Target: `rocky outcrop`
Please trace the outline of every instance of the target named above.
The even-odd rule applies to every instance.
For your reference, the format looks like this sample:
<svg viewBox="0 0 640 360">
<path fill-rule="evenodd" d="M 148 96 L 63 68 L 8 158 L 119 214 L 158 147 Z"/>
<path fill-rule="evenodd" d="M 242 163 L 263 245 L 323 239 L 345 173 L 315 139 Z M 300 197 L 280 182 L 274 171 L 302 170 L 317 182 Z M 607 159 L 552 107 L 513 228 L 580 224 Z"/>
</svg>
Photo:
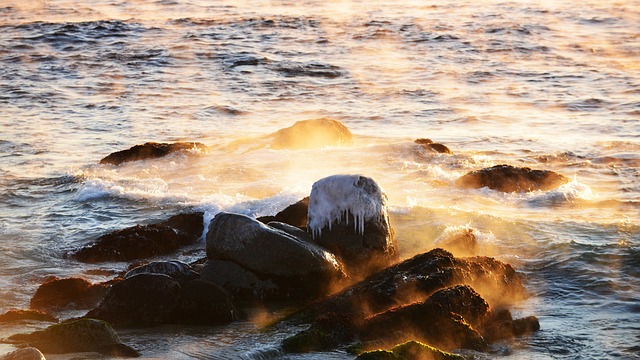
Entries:
<svg viewBox="0 0 640 360">
<path fill-rule="evenodd" d="M 431 139 L 424 138 L 420 138 L 413 141 L 417 144 L 423 149 L 433 152 L 448 154 L 453 154 L 453 152 L 446 146 L 442 144 L 438 143 L 434 143 Z"/>
<path fill-rule="evenodd" d="M 306 230 L 308 218 L 309 197 L 306 197 L 301 200 L 285 208 L 274 216 L 264 216 L 256 219 L 266 224 L 270 222 L 279 222 L 288 224 L 304 230 Z"/>
<path fill-rule="evenodd" d="M 159 274 L 138 274 L 116 284 L 110 289 L 98 307 L 89 312 L 85 317 L 103 320 L 117 326 L 146 326 L 173 322 L 173 314 L 179 303 L 182 289 L 179 283 L 167 275 Z"/>
<path fill-rule="evenodd" d="M 182 151 L 205 151 L 209 148 L 202 143 L 194 142 L 161 143 L 154 142 L 148 142 L 142 145 L 136 145 L 126 150 L 115 152 L 100 160 L 100 164 L 110 164 L 117 165 L 126 162 L 163 157 L 171 153 Z"/>
<path fill-rule="evenodd" d="M 100 301 L 107 291 L 109 285 L 103 284 L 92 284 L 86 280 L 81 278 L 71 278 L 59 279 L 55 278 L 39 286 L 30 302 L 30 309 L 50 311 L 58 311 L 68 309 L 88 309 L 93 307 Z"/>
<path fill-rule="evenodd" d="M 315 242 L 335 254 L 344 263 L 349 274 L 355 277 L 363 277 L 391 264 L 397 260 L 398 249 L 389 221 L 387 206 L 387 196 L 373 179 L 359 175 L 334 175 L 317 181 L 312 187 L 309 203 L 308 218 L 308 231 L 312 233 Z"/>
<path fill-rule="evenodd" d="M 97 352 L 109 355 L 127 357 L 135 357 L 140 356 L 138 352 L 130 347 L 122 343 L 117 334 L 109 324 L 103 321 L 92 319 L 79 319 L 53 325 L 45 329 L 28 334 L 19 334 L 11 336 L 9 339 L 15 341 L 24 343 L 36 348 L 45 353 L 52 353 Z"/>
<path fill-rule="evenodd" d="M 190 281 L 198 278 L 199 274 L 188 264 L 175 260 L 171 261 L 163 261 L 153 262 L 135 268 L 127 272 L 123 277 L 126 279 L 139 274 L 163 274 L 168 276 L 179 282 L 182 286 Z"/>
<path fill-rule="evenodd" d="M 362 353 L 358 355 L 357 360 L 462 360 L 466 359 L 462 356 L 442 351 L 430 346 L 417 341 L 412 340 L 395 346 L 389 350 L 373 350 Z"/>
<path fill-rule="evenodd" d="M 26 348 L 18 349 L 0 357 L 0 360 L 47 360 L 39 349 L 31 347 Z"/>
<path fill-rule="evenodd" d="M 282 288 L 287 290 L 288 294 L 294 297 L 316 295 L 326 292 L 333 282 L 344 278 L 344 273 L 341 265 L 331 253 L 316 245 L 305 241 L 281 230 L 263 224 L 258 221 L 243 215 L 228 213 L 218 213 L 211 222 L 207 233 L 206 252 L 209 259 L 232 261 L 262 278 L 270 278 Z"/>
<path fill-rule="evenodd" d="M 497 165 L 492 167 L 470 172 L 456 180 L 456 186 L 466 189 L 473 189 L 485 187 L 495 190 L 508 193 L 515 192 L 527 192 L 539 190 L 545 191 L 554 189 L 568 182 L 568 178 L 555 172 L 547 170 L 534 170 L 527 167 L 516 167 L 509 165 Z"/>
<path fill-rule="evenodd" d="M 90 263 L 110 261 L 128 261 L 169 254 L 184 246 L 192 244 L 201 237 L 204 228 L 203 223 L 203 213 L 197 212 L 176 215 L 161 223 L 148 225 L 138 225 L 106 234 L 98 238 L 94 244 L 85 247 L 71 254 L 72 257 L 80 261 Z"/>
<path fill-rule="evenodd" d="M 14 309 L 8 311 L 0 316 L 0 323 L 5 322 L 31 321 L 54 322 L 59 322 L 59 320 L 50 314 L 46 312 L 39 310 L 20 310 Z"/>
</svg>

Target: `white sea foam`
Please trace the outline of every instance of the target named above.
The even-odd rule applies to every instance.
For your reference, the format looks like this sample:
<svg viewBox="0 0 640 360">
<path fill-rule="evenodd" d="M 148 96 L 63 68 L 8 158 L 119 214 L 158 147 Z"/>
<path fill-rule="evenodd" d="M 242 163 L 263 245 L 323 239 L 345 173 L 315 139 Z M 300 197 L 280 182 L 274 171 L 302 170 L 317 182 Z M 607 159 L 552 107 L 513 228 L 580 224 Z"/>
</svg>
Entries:
<svg viewBox="0 0 640 360">
<path fill-rule="evenodd" d="M 349 221 L 349 215 L 353 215 L 355 220 L 354 231 L 363 235 L 365 222 L 387 212 L 386 195 L 380 187 L 372 180 L 360 175 L 333 175 L 317 181 L 312 187 L 308 212 L 309 220 L 308 226 L 314 237 L 319 237 L 323 228 L 331 228 L 333 222 Z M 362 179 L 371 182 L 368 187 L 369 192 L 364 187 L 357 184 Z"/>
<path fill-rule="evenodd" d="M 525 201 L 529 204 L 535 206 L 551 206 L 567 204 L 583 201 L 588 201 L 593 199 L 593 193 L 591 189 L 588 185 L 581 183 L 575 179 L 553 190 L 547 191 L 536 191 L 525 194 Z"/>
<path fill-rule="evenodd" d="M 451 225 L 446 227 L 441 234 L 434 242 L 435 246 L 446 242 L 451 239 L 458 237 L 465 234 L 469 232 L 473 233 L 479 246 L 488 244 L 493 243 L 496 241 L 495 235 L 491 232 L 487 233 L 482 232 L 474 228 L 468 224 L 464 225 Z"/>
</svg>

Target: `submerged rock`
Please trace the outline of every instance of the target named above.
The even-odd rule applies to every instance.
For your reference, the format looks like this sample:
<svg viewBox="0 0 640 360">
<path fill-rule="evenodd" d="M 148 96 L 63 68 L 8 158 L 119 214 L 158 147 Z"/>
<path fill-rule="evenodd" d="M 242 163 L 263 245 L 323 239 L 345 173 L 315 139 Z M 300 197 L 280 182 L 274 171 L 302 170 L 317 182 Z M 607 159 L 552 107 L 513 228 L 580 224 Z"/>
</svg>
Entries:
<svg viewBox="0 0 640 360">
<path fill-rule="evenodd" d="M 336 120 L 324 118 L 316 119 L 298 121 L 290 127 L 282 129 L 264 138 L 269 141 L 271 149 L 303 149 L 342 145 L 350 142 L 352 138 L 352 134 L 346 126 Z"/>
<path fill-rule="evenodd" d="M 106 234 L 98 238 L 94 244 L 85 247 L 71 254 L 72 257 L 80 261 L 89 263 L 111 261 L 130 261 L 154 256 L 170 254 L 183 246 L 191 244 L 198 240 L 201 236 L 204 228 L 203 223 L 203 213 L 197 212 L 176 215 L 161 223 L 148 225 L 138 225 Z"/>
<path fill-rule="evenodd" d="M 108 285 L 100 284 L 95 285 L 84 279 L 80 278 L 74 278 L 58 279 L 56 278 L 41 285 L 36 291 L 30 302 L 30 308 L 39 310 L 56 311 L 67 309 L 88 309 L 93 307 L 101 300 L 108 290 Z"/>
<path fill-rule="evenodd" d="M 568 178 L 560 174 L 547 170 L 533 170 L 527 167 L 516 167 L 509 165 L 497 165 L 492 167 L 470 172 L 456 180 L 456 186 L 467 189 L 487 187 L 494 190 L 505 192 L 527 192 L 539 190 L 545 191 L 554 189 L 568 182 Z"/>
<path fill-rule="evenodd" d="M 243 215 L 228 213 L 218 213 L 210 223 L 207 238 L 206 252 L 209 259 L 216 259 L 233 261 L 257 275 L 270 277 L 281 286 L 299 290 L 298 296 L 318 295 L 327 292 L 332 282 L 344 278 L 344 273 L 341 266 L 332 254 L 317 245 L 307 242 L 288 233 L 263 224 L 258 221 Z"/>
<path fill-rule="evenodd" d="M 3 356 L 0 356 L 0 360 L 46 360 L 41 351 L 33 347 L 26 348 L 18 349 Z"/>
<path fill-rule="evenodd" d="M 127 272 L 123 277 L 126 279 L 139 274 L 163 274 L 169 276 L 177 281 L 182 285 L 199 277 L 199 274 L 188 264 L 175 260 L 171 261 L 163 261 L 153 262 L 135 268 Z"/>
<path fill-rule="evenodd" d="M 31 321 L 54 322 L 59 322 L 59 320 L 50 314 L 44 311 L 31 309 L 29 310 L 22 310 L 12 309 L 1 315 L 0 316 L 0 323 L 5 322 Z"/>
<path fill-rule="evenodd" d="M 143 326 L 169 323 L 173 322 L 173 314 L 179 303 L 182 289 L 177 281 L 164 274 L 137 274 L 116 284 L 109 290 L 99 306 L 88 313 L 85 317 L 104 320 L 118 326 Z"/>
<path fill-rule="evenodd" d="M 442 351 L 433 347 L 417 341 L 412 340 L 395 346 L 389 350 L 373 350 L 362 353 L 355 359 L 360 360 L 465 360 L 462 356 Z"/>
<path fill-rule="evenodd" d="M 336 254 L 345 264 L 350 275 L 363 276 L 389 265 L 397 260 L 398 253 L 397 246 L 389 221 L 387 206 L 387 196 L 373 179 L 359 175 L 334 175 L 317 181 L 312 188 L 309 202 L 308 219 L 308 229 L 312 234 L 316 243 Z"/>
<path fill-rule="evenodd" d="M 138 352 L 130 347 L 122 343 L 117 334 L 109 324 L 103 321 L 92 319 L 79 319 L 53 325 L 45 329 L 28 334 L 21 334 L 13 335 L 8 339 L 23 342 L 46 353 L 100 352 L 104 354 L 127 357 L 135 357 L 140 356 Z"/>
<path fill-rule="evenodd" d="M 198 151 L 205 151 L 209 148 L 202 143 L 194 142 L 161 143 L 152 142 L 148 142 L 142 145 L 136 145 L 126 150 L 119 151 L 111 154 L 104 158 L 99 162 L 102 164 L 110 164 L 117 165 L 126 162 L 163 157 L 171 153 L 179 151 L 197 150 Z"/>
<path fill-rule="evenodd" d="M 433 152 L 449 154 L 453 154 L 453 152 L 446 146 L 442 144 L 438 143 L 434 143 L 431 139 L 423 138 L 421 138 L 414 140 L 414 144 L 415 143 L 421 146 L 422 148 Z"/>
</svg>

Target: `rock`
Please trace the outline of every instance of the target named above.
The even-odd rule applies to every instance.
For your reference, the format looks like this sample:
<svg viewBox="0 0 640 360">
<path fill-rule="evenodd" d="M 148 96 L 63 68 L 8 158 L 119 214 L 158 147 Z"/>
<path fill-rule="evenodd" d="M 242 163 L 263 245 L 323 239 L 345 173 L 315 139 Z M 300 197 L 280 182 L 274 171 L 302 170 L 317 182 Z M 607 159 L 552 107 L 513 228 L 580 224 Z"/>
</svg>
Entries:
<svg viewBox="0 0 640 360">
<path fill-rule="evenodd" d="M 433 152 L 449 154 L 453 154 L 453 153 L 448 147 L 444 145 L 439 143 L 435 143 L 430 139 L 423 138 L 419 138 L 413 142 L 421 146 L 422 148 Z"/>
<path fill-rule="evenodd" d="M 98 238 L 94 244 L 85 247 L 71 254 L 72 257 L 80 261 L 90 263 L 110 261 L 129 261 L 156 256 L 169 254 L 184 246 L 194 243 L 202 236 L 203 228 L 203 212 L 176 215 L 161 223 L 148 225 L 138 225 L 106 234 Z"/>
<path fill-rule="evenodd" d="M 350 142 L 352 138 L 352 134 L 346 126 L 336 120 L 324 118 L 316 119 L 298 121 L 290 127 L 282 129 L 263 138 L 268 141 L 270 149 L 304 149 L 343 145 Z"/>
<path fill-rule="evenodd" d="M 345 264 L 349 274 L 358 277 L 362 277 L 389 265 L 397 261 L 398 252 L 397 247 L 389 221 L 387 209 L 387 196 L 377 184 L 370 178 L 359 175 L 334 175 L 317 181 L 312 187 L 309 203 L 308 218 L 308 229 L 312 234 L 315 242 L 338 256 Z"/>
<path fill-rule="evenodd" d="M 317 351 L 327 351 L 335 348 L 342 344 L 350 342 L 354 339 L 358 330 L 354 324 L 354 320 L 343 314 L 331 313 L 324 313 L 317 317 L 309 328 L 291 337 L 284 339 L 282 344 L 282 348 L 285 352 L 294 353 L 303 353 Z"/>
<path fill-rule="evenodd" d="M 30 321 L 55 322 L 59 322 L 59 320 L 50 314 L 46 312 L 39 310 L 20 310 L 14 309 L 8 311 L 0 316 L 0 323 L 5 322 Z"/>
<path fill-rule="evenodd" d="M 297 227 L 282 222 L 272 221 L 267 223 L 268 226 L 285 232 L 295 237 L 308 242 L 313 242 L 312 237 L 305 231 Z"/>
<path fill-rule="evenodd" d="M 3 356 L 0 356 L 0 360 L 46 360 L 43 354 L 38 349 L 31 347 L 27 347 L 29 348 L 24 348 L 16 350 L 7 354 Z"/>
<path fill-rule="evenodd" d="M 139 274 L 130 277 L 112 286 L 98 307 L 90 311 L 85 317 L 104 320 L 117 326 L 143 326 L 169 323 L 173 322 L 173 314 L 179 303 L 182 289 L 177 281 L 164 274 Z"/>
<path fill-rule="evenodd" d="M 315 295 L 325 293 L 334 281 L 344 278 L 344 273 L 340 264 L 333 255 L 320 247 L 293 236 L 283 231 L 270 227 L 243 215 L 222 212 L 216 215 L 209 225 L 209 230 L 207 234 L 206 252 L 209 259 L 230 260 L 258 275 L 277 279 L 278 285 L 287 284 L 294 288 L 301 287 L 299 295 L 305 297 L 303 293 L 309 291 Z"/>
<path fill-rule="evenodd" d="M 126 162 L 163 157 L 171 153 L 179 151 L 205 151 L 209 148 L 202 143 L 194 142 L 161 143 L 152 142 L 148 142 L 142 145 L 136 145 L 126 150 L 119 151 L 111 154 L 104 158 L 99 162 L 102 164 L 110 164 L 117 165 Z"/>
<path fill-rule="evenodd" d="M 110 355 L 133 357 L 139 356 L 138 352 L 122 343 L 117 334 L 109 324 L 103 321 L 92 319 L 79 319 L 53 325 L 45 329 L 28 334 L 18 334 L 12 336 L 8 339 L 27 343 L 45 353 L 97 352 Z"/>
<path fill-rule="evenodd" d="M 433 347 L 417 341 L 412 340 L 405 343 L 394 346 L 391 350 L 375 350 L 366 352 L 359 355 L 356 359 L 359 360 L 384 360 L 388 359 L 393 360 L 464 360 L 465 358 L 461 356 L 439 350 Z"/>
<path fill-rule="evenodd" d="M 344 74 L 340 67 L 334 65 L 324 64 L 313 62 L 303 63 L 286 61 L 288 62 L 283 62 L 274 67 L 273 70 L 283 74 L 288 77 L 308 76 L 309 77 L 319 77 L 333 79 L 344 75 Z"/>
<path fill-rule="evenodd" d="M 213 283 L 203 280 L 193 280 L 185 285 L 182 290 L 181 300 L 176 311 L 175 317 L 177 322 L 185 324 L 196 325 L 219 325 L 231 323 L 235 318 L 235 310 L 225 290 Z"/>
<path fill-rule="evenodd" d="M 201 279 L 212 282 L 223 288 L 232 296 L 239 299 L 252 301 L 253 300 L 262 300 L 276 298 L 280 297 L 280 288 L 275 282 L 269 279 L 261 279 L 253 273 L 234 262 L 223 260 L 208 260 L 205 264 L 200 274 Z"/>
<path fill-rule="evenodd" d="M 98 284 L 94 285 L 82 278 L 74 278 L 58 279 L 56 278 L 41 285 L 36 291 L 30 302 L 30 308 L 38 310 L 57 311 L 67 309 L 89 309 L 96 305 L 103 297 L 108 290 L 108 286 L 103 284 Z"/>
<path fill-rule="evenodd" d="M 509 165 L 498 165 L 492 167 L 470 172 L 456 180 L 456 186 L 466 189 L 487 187 L 494 190 L 510 193 L 511 192 L 527 192 L 539 190 L 545 191 L 554 189 L 568 182 L 568 178 L 560 174 L 547 170 L 533 170 L 527 167 L 516 167 Z"/>
<path fill-rule="evenodd" d="M 308 219 L 308 215 L 309 197 L 306 197 L 296 203 L 289 206 L 274 216 L 265 216 L 256 219 L 266 224 L 270 222 L 279 222 L 288 224 L 301 229 L 306 230 Z"/>
<path fill-rule="evenodd" d="M 442 235 L 434 241 L 434 246 L 445 249 L 457 256 L 470 256 L 477 255 L 480 249 L 480 245 L 473 228 L 467 227 L 451 227 L 446 229 Z"/>
<path fill-rule="evenodd" d="M 129 278 L 138 274 L 162 274 L 167 275 L 179 282 L 182 286 L 186 283 L 199 277 L 199 274 L 188 264 L 175 260 L 171 261 L 164 261 L 152 262 L 148 264 L 137 267 L 127 272 L 124 276 L 125 279 Z"/>
<path fill-rule="evenodd" d="M 399 306 L 367 318 L 361 327 L 360 336 L 362 340 L 385 340 L 394 342 L 407 341 L 407 336 L 446 350 L 461 348 L 472 349 L 482 351 L 487 349 L 487 344 L 479 332 L 472 327 L 472 325 L 482 323 L 489 311 L 489 305 L 469 286 L 460 285 L 454 287 L 441 290 L 435 293 L 426 300 L 422 302 Z"/>
<path fill-rule="evenodd" d="M 385 311 L 397 306 L 424 301 L 438 290 L 461 284 L 468 284 L 494 307 L 503 307 L 527 297 L 527 293 L 519 276 L 510 265 L 489 257 L 456 258 L 450 253 L 441 249 L 436 249 L 421 254 L 385 269 L 313 305 L 307 312 L 312 312 L 311 317 L 326 312 L 333 312 L 350 315 L 356 318 L 362 318 Z"/>
</svg>

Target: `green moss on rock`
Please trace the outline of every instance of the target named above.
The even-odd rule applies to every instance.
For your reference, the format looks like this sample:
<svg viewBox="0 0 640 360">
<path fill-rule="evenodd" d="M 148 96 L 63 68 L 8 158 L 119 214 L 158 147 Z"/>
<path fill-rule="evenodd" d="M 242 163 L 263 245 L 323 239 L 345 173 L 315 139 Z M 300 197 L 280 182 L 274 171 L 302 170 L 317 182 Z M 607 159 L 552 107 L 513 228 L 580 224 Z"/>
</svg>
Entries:
<svg viewBox="0 0 640 360">
<path fill-rule="evenodd" d="M 359 360 L 464 360 L 464 357 L 443 351 L 417 341 L 409 341 L 395 346 L 390 350 L 374 350 L 362 353 L 356 358 Z"/>
</svg>

